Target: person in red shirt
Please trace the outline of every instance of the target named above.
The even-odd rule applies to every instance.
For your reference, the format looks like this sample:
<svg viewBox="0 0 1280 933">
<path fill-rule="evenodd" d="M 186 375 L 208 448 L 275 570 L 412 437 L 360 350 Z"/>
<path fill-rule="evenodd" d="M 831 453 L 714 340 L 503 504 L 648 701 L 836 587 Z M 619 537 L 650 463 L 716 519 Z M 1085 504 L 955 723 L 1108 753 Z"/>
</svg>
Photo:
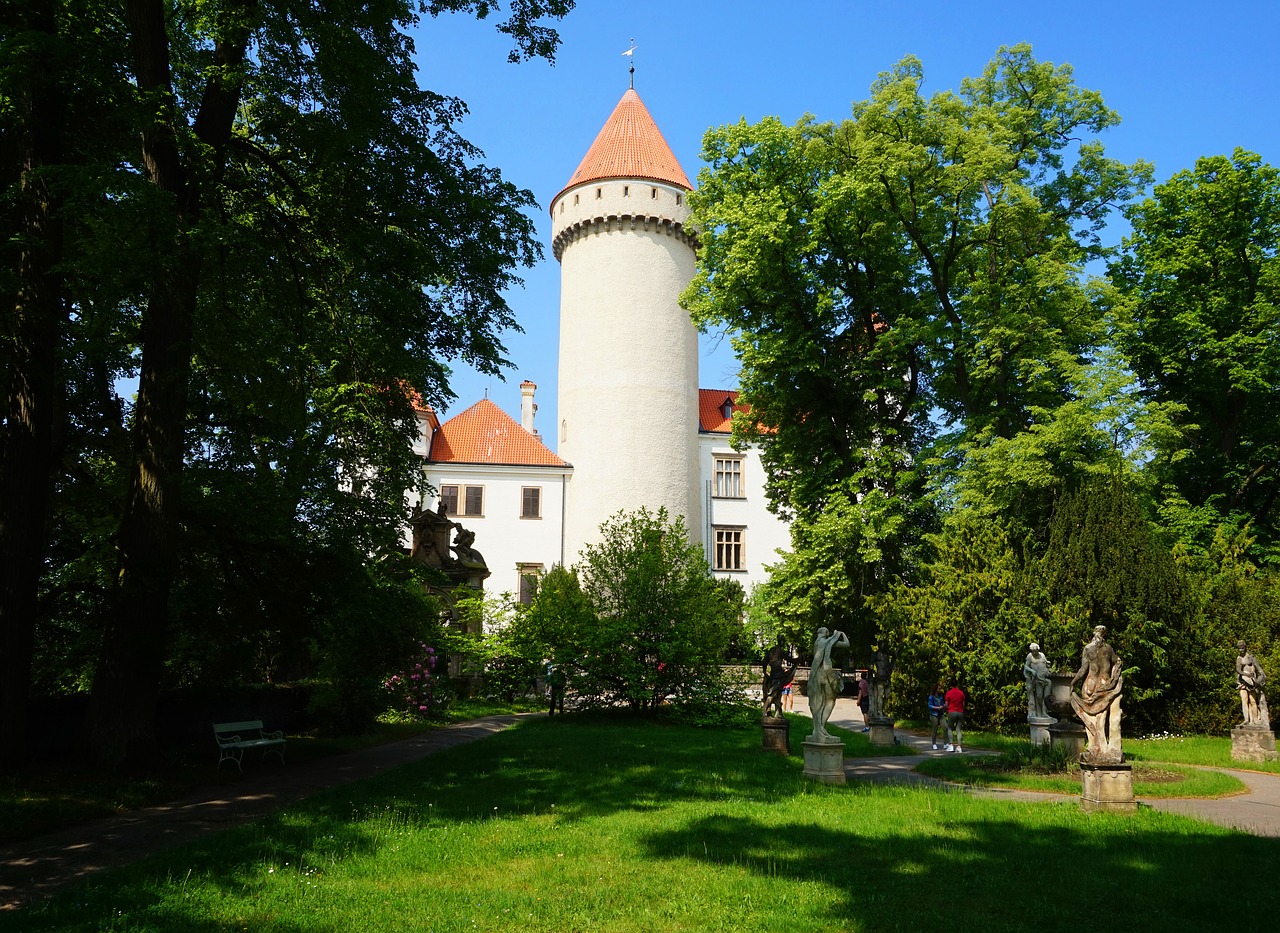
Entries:
<svg viewBox="0 0 1280 933">
<path fill-rule="evenodd" d="M 944 700 L 947 713 L 946 730 L 947 743 L 945 747 L 946 751 L 962 752 L 962 726 L 963 722 L 966 696 L 957 682 L 945 693 Z"/>
</svg>

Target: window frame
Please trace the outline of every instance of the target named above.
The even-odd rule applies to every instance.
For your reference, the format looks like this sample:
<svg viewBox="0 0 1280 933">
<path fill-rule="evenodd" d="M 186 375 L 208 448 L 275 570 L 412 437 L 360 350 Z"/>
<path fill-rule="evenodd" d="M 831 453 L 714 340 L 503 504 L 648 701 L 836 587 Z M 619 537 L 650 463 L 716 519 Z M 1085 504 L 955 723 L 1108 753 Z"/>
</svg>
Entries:
<svg viewBox="0 0 1280 933">
<path fill-rule="evenodd" d="M 453 517 L 462 517 L 483 518 L 484 512 L 485 488 L 483 484 L 443 483 L 439 487 L 438 502 L 445 502 L 445 508 L 444 515 Z M 469 508 L 473 498 L 473 493 L 479 499 L 478 510 L 472 512 Z"/>
<path fill-rule="evenodd" d="M 713 570 L 721 572 L 747 572 L 746 557 L 745 526 L 713 525 Z M 732 562 L 727 559 L 731 554 L 735 558 Z M 737 566 L 729 566 L 730 562 Z"/>
<path fill-rule="evenodd" d="M 545 565 L 539 562 L 518 562 L 517 569 L 519 584 L 517 595 L 517 602 L 522 605 L 530 605 L 536 593 L 536 584 L 538 579 L 545 571 Z"/>
<path fill-rule="evenodd" d="M 520 516 L 521 520 L 541 520 L 542 516 L 542 486 L 521 486 L 521 493 Z M 536 494 L 535 508 L 532 514 L 527 510 L 528 496 L 531 493 Z"/>
<path fill-rule="evenodd" d="M 713 454 L 713 477 L 712 490 L 713 498 L 722 499 L 746 499 L 743 471 L 745 457 L 719 454 Z M 730 484 L 726 481 L 731 478 L 735 480 L 736 492 L 729 492 Z M 728 468 L 728 464 L 734 464 L 733 470 Z"/>
</svg>

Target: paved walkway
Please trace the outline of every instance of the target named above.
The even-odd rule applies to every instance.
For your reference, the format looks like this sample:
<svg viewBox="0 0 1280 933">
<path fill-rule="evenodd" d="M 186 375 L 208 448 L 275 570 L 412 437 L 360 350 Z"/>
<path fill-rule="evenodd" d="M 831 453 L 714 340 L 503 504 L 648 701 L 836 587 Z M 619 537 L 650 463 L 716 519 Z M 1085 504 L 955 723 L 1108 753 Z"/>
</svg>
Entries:
<svg viewBox="0 0 1280 933">
<path fill-rule="evenodd" d="M 199 793 L 188 798 L 73 827 L 32 840 L 0 847 L 0 909 L 18 909 L 47 897 L 60 888 L 114 866 L 122 865 L 234 825 L 249 821 L 323 789 L 371 776 L 400 764 L 501 731 L 522 717 L 504 714 L 433 730 L 403 741 L 337 756 Z M 1280 775 L 1231 770 L 1249 789 L 1249 793 L 1222 799 L 1163 800 L 1138 798 L 1153 808 L 1183 814 L 1259 835 L 1280 837 Z M 945 791 L 974 793 L 1010 800 L 1071 802 L 1072 796 L 1004 790 L 968 790 L 913 772 L 915 766 L 928 757 L 948 753 L 931 750 L 927 739 L 899 731 L 898 740 L 919 749 L 919 754 L 846 760 L 845 773 L 851 779 L 933 786 Z M 859 731 L 864 723 L 855 702 L 841 698 L 830 723 Z M 796 697 L 795 712 L 808 715 L 805 697 Z M 963 755 L 987 754 L 968 749 Z"/>
<path fill-rule="evenodd" d="M 232 785 L 204 789 L 187 798 L 87 823 L 34 839 L 0 846 L 0 909 L 15 909 L 47 897 L 58 889 L 110 867 L 122 865 L 237 824 L 247 822 L 321 790 L 371 776 L 398 765 L 502 731 L 521 717 L 517 715 L 500 715 L 443 727 L 404 740 L 266 773 Z"/>
</svg>

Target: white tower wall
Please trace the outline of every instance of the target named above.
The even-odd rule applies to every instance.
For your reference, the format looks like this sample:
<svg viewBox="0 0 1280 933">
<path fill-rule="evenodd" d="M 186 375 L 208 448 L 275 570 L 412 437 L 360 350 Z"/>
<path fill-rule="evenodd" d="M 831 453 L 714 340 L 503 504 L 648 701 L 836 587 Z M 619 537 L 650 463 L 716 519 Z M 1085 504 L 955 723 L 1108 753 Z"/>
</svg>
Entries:
<svg viewBox="0 0 1280 933">
<path fill-rule="evenodd" d="M 697 334 L 678 297 L 695 273 L 695 248 L 684 227 L 688 212 L 683 188 L 637 179 L 591 181 L 566 190 L 552 206 L 554 250 L 561 263 L 561 293 L 557 436 L 559 455 L 573 465 L 565 527 L 566 557 L 572 563 L 583 546 L 598 540 L 599 524 L 619 511 L 665 506 L 671 516 L 682 515 L 694 542 L 701 539 L 697 427 Z"/>
</svg>

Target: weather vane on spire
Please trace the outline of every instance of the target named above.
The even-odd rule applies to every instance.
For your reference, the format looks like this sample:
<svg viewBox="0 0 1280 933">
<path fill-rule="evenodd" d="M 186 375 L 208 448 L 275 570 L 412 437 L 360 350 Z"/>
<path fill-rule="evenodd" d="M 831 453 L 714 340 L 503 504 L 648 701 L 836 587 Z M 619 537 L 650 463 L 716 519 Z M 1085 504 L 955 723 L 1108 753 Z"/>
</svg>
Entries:
<svg viewBox="0 0 1280 933">
<path fill-rule="evenodd" d="M 634 53 L 636 49 L 634 37 L 630 40 L 631 43 L 630 48 L 621 54 L 629 58 L 630 62 L 629 72 L 630 76 L 630 88 L 634 90 L 634 75 L 635 71 L 634 64 Z"/>
</svg>

